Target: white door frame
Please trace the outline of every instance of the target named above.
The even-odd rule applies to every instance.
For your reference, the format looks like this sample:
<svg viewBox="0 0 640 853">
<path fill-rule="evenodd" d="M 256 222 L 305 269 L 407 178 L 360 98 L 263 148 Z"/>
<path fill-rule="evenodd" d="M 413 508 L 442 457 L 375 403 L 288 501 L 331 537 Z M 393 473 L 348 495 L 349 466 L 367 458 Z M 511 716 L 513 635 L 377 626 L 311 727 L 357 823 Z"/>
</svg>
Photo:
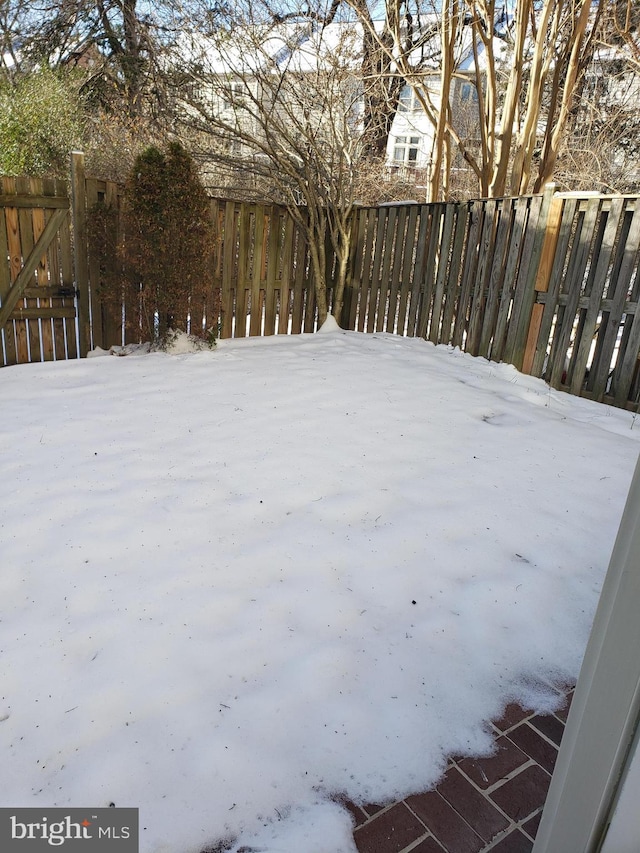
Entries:
<svg viewBox="0 0 640 853">
<path fill-rule="evenodd" d="M 617 792 L 626 767 L 634 737 L 640 723 L 640 460 L 636 468 L 595 617 L 535 843 L 532 853 L 597 853 L 605 838 Z"/>
</svg>

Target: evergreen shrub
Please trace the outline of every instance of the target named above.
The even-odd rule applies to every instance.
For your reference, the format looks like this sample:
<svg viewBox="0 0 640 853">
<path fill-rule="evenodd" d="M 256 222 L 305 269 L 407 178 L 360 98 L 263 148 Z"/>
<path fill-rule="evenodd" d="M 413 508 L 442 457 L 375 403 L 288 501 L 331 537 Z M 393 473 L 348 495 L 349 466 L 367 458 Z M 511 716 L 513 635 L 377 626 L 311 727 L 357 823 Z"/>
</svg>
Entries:
<svg viewBox="0 0 640 853">
<path fill-rule="evenodd" d="M 162 341 L 170 330 L 187 332 L 210 342 L 217 325 L 218 307 L 213 295 L 213 235 L 208 196 L 200 180 L 191 156 L 177 143 L 171 143 L 165 152 L 152 145 L 137 157 L 125 188 L 123 219 L 122 259 L 126 272 L 125 286 L 135 290 L 141 309 L 143 330 L 154 342 Z"/>
</svg>

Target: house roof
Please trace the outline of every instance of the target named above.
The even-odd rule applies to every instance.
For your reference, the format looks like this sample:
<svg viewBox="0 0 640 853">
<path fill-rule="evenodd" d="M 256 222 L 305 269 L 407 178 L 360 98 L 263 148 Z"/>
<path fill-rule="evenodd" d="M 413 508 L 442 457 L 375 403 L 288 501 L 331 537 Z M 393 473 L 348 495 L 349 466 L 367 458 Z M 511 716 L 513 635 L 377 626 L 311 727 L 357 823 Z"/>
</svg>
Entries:
<svg viewBox="0 0 640 853">
<path fill-rule="evenodd" d="M 245 72 L 262 69 L 271 64 L 281 70 L 286 68 L 298 72 L 314 71 L 327 63 L 351 66 L 358 71 L 362 58 L 363 25 L 359 22 L 334 22 L 327 24 L 306 20 L 282 22 L 234 31 L 232 36 L 220 34 L 213 38 L 206 38 L 198 33 L 184 33 L 180 42 L 179 53 L 181 63 L 194 64 L 213 74 L 223 74 L 241 69 Z M 411 58 L 416 70 L 433 71 L 439 69 L 440 40 L 437 15 L 432 15 L 422 21 L 424 39 Z M 471 28 L 463 25 L 458 48 L 458 68 L 463 71 L 474 71 L 474 60 Z M 485 55 L 484 46 L 478 45 L 478 54 L 481 66 Z M 377 31 L 381 32 L 384 24 L 381 20 L 374 24 Z"/>
</svg>

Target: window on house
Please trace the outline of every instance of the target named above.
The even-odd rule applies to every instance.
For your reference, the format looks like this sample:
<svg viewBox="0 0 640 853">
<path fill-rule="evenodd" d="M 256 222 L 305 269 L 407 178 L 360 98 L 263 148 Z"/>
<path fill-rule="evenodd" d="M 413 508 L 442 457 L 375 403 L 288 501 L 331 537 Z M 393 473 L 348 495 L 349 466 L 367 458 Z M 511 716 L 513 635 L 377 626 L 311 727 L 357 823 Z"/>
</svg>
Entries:
<svg viewBox="0 0 640 853">
<path fill-rule="evenodd" d="M 398 136 L 395 140 L 393 151 L 393 160 L 394 164 L 414 165 L 417 163 L 420 144 L 421 139 L 420 136 Z"/>
<path fill-rule="evenodd" d="M 417 100 L 413 88 L 407 84 L 403 86 L 399 94 L 398 109 L 401 112 L 414 112 L 420 108 L 419 102 Z"/>
<path fill-rule="evenodd" d="M 226 88 L 225 88 L 223 100 L 223 108 L 228 109 L 240 105 L 244 94 L 244 84 L 241 82 L 230 82 Z"/>
<path fill-rule="evenodd" d="M 223 145 L 225 152 L 230 155 L 235 156 L 240 156 L 242 153 L 242 144 L 240 140 L 236 137 L 232 136 L 227 136 L 224 140 Z"/>
<path fill-rule="evenodd" d="M 475 86 L 473 83 L 465 82 L 461 84 L 460 91 L 460 98 L 461 102 L 466 103 L 476 103 L 478 99 L 477 91 Z"/>
<path fill-rule="evenodd" d="M 200 95 L 200 87 L 193 79 L 186 79 L 180 83 L 180 98 L 189 102 L 193 102 L 197 100 Z"/>
</svg>

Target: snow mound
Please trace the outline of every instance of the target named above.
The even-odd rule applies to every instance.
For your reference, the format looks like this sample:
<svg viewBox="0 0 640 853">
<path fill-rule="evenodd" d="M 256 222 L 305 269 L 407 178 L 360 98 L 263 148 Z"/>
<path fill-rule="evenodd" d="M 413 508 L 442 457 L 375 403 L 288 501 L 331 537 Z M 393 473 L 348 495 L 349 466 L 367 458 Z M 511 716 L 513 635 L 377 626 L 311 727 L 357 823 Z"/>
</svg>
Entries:
<svg viewBox="0 0 640 853">
<path fill-rule="evenodd" d="M 138 344 L 114 345 L 107 350 L 96 347 L 88 353 L 88 358 L 94 358 L 112 355 L 116 356 L 145 355 L 151 352 L 163 352 L 173 355 L 189 354 L 214 349 L 216 340 L 207 341 L 179 330 L 169 330 L 163 340 L 156 344 L 152 344 L 148 342 Z"/>
<path fill-rule="evenodd" d="M 316 332 L 320 334 L 334 332 L 338 331 L 342 331 L 335 318 L 332 314 L 328 314 L 324 322 Z"/>
</svg>

